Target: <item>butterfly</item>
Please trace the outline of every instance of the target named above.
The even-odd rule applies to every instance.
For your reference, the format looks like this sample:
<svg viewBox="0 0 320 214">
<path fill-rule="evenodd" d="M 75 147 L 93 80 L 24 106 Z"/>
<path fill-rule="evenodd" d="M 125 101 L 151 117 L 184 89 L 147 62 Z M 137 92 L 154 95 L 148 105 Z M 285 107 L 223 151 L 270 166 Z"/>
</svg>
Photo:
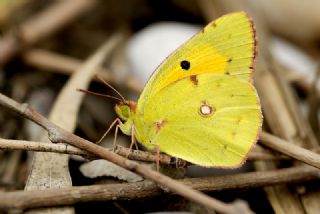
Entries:
<svg viewBox="0 0 320 214">
<path fill-rule="evenodd" d="M 133 137 L 140 143 L 149 149 L 157 149 L 167 154 L 201 166 L 208 167 L 235 168 L 240 166 L 245 160 L 248 153 L 256 142 L 262 125 L 262 116 L 259 98 L 253 84 L 253 75 L 256 52 L 256 41 L 255 32 L 252 21 L 245 12 L 237 12 L 225 15 L 210 23 L 168 57 L 154 72 L 146 84 L 137 102 L 123 99 L 120 103 L 115 106 L 115 110 L 120 119 L 118 126 L 123 133 Z"/>
</svg>

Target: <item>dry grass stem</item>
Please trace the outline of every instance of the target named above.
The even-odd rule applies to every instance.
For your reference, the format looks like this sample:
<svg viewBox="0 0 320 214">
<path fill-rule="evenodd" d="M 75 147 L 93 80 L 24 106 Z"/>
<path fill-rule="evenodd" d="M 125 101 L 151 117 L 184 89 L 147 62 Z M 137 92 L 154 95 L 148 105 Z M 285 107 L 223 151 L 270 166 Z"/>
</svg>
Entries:
<svg viewBox="0 0 320 214">
<path fill-rule="evenodd" d="M 20 25 L 17 29 L 11 31 L 4 35 L 0 42 L 0 65 L 4 64 L 20 51 L 21 51 L 23 47 L 29 46 L 44 38 L 60 29 L 65 26 L 85 11 L 91 8 L 97 1 L 79 0 L 75 1 L 58 1 L 45 10 L 34 16 Z"/>
<path fill-rule="evenodd" d="M 157 184 L 149 181 L 141 181 L 143 182 L 116 184 L 98 185 L 65 188 L 61 189 L 29 191 L 15 191 L 4 193 L 0 193 L 0 209 L 22 209 L 55 206 L 72 205 L 77 203 L 93 201 L 120 200 L 130 200 L 156 196 L 164 193 Z M 261 172 L 253 172 L 238 174 L 212 177 L 194 178 L 189 178 L 177 180 L 182 184 L 201 191 L 220 191 L 228 189 L 251 188 L 281 184 L 282 183 L 307 181 L 319 178 L 319 170 L 312 167 L 294 167 L 292 168 Z M 17 203 L 12 203 L 13 200 Z"/>
<path fill-rule="evenodd" d="M 52 152 L 64 154 L 75 155 L 79 155 L 85 157 L 85 158 L 96 159 L 94 155 L 70 145 L 62 143 L 51 144 L 40 142 L 20 140 L 12 140 L 0 138 L 0 150 L 18 150 L 38 152 Z M 126 157 L 132 160 L 151 162 L 155 163 L 157 158 L 157 154 L 153 152 L 149 152 L 138 150 L 134 150 L 130 151 L 130 149 L 121 146 L 117 146 L 114 152 L 119 155 Z M 287 160 L 290 158 L 287 156 L 279 155 L 275 155 L 271 153 L 262 152 L 256 151 L 251 151 L 249 155 L 248 160 L 254 161 L 259 160 L 270 161 L 283 160 Z M 172 157 L 165 154 L 160 154 L 159 160 L 161 164 L 169 165 L 173 165 L 178 167 L 182 167 L 188 165 L 188 163 L 180 159 L 176 159 Z"/>
<path fill-rule="evenodd" d="M 288 142 L 284 140 L 273 135 L 269 134 L 265 132 L 262 132 L 260 136 L 260 143 L 269 148 L 276 151 L 289 156 L 295 159 L 299 160 L 312 166 L 316 167 L 320 169 L 320 155 L 316 153 L 298 146 Z"/>
<path fill-rule="evenodd" d="M 58 73 L 58 72 L 63 74 L 70 75 L 81 67 L 82 61 L 79 60 L 72 57 L 63 55 L 40 49 L 32 49 L 27 51 L 23 54 L 23 58 L 26 63 L 35 67 L 49 71 Z M 120 84 L 123 82 L 126 87 L 134 92 L 139 93 L 142 91 L 142 87 L 138 80 L 130 76 L 118 84 Z M 98 68 L 96 73 L 108 82 L 116 83 L 113 76 L 111 71 L 105 68 Z"/>
<path fill-rule="evenodd" d="M 93 154 L 87 152 L 70 145 L 62 143 L 55 144 L 51 144 L 40 142 L 30 141 L 18 140 L 14 140 L 4 139 L 0 138 L 0 150 L 22 150 L 27 151 L 48 152 L 52 152 L 64 154 L 74 155 L 78 155 L 86 157 L 90 157 L 91 159 L 96 158 Z M 114 152 L 124 157 L 128 157 L 129 159 L 143 161 L 153 162 L 155 163 L 157 156 L 155 153 L 148 152 L 137 150 L 133 150 L 131 151 L 127 148 L 122 147 L 118 145 Z M 168 164 L 182 166 L 186 165 L 185 161 L 180 160 L 176 163 L 175 159 L 165 154 L 160 154 L 160 163 L 163 164 L 170 165 Z M 266 158 L 272 158 L 271 156 Z M 111 151 L 113 149 L 108 149 Z"/>
<path fill-rule="evenodd" d="M 69 145 L 62 143 L 54 144 L 50 144 L 41 142 L 18 140 L 13 140 L 0 138 L 0 150 L 18 150 L 40 152 L 53 152 L 57 153 L 73 155 L 77 155 L 92 159 L 98 158 L 85 151 Z M 121 146 L 117 146 L 114 152 L 117 154 L 132 160 L 136 160 L 150 162 L 156 162 L 157 154 L 153 152 L 149 152 L 138 150 L 133 150 L 131 151 L 127 148 Z M 270 161 L 285 160 L 289 160 L 288 156 L 279 155 L 275 155 L 271 153 L 262 152 L 256 151 L 251 151 L 249 154 L 248 160 L 255 161 L 259 160 Z M 176 159 L 172 157 L 165 154 L 160 154 L 159 160 L 161 164 L 169 165 L 173 165 L 178 167 L 182 167 L 188 165 L 188 163 L 180 159 Z"/>
</svg>

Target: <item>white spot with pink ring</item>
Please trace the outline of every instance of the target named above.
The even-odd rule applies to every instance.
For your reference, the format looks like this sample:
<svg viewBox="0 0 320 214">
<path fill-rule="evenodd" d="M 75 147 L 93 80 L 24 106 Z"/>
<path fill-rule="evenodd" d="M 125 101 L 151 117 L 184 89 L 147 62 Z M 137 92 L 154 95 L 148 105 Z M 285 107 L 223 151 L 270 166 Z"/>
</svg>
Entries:
<svg viewBox="0 0 320 214">
<path fill-rule="evenodd" d="M 202 104 L 200 107 L 200 113 L 205 116 L 208 116 L 212 114 L 213 112 L 213 108 L 210 106 L 206 104 Z"/>
</svg>

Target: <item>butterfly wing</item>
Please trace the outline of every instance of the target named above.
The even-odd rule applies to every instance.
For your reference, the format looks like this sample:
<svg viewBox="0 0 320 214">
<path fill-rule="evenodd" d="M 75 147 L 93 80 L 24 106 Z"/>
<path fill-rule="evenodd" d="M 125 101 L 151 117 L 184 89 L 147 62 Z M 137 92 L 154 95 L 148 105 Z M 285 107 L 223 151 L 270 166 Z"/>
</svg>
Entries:
<svg viewBox="0 0 320 214">
<path fill-rule="evenodd" d="M 255 32 L 251 21 L 245 12 L 238 12 L 223 16 L 215 21 L 209 24 L 201 31 L 193 37 L 173 53 L 158 67 L 149 80 L 144 89 L 139 99 L 137 110 L 143 112 L 145 101 L 163 88 L 172 83 L 187 76 L 201 74 L 205 73 L 233 75 L 248 82 L 252 82 L 252 72 L 255 55 Z"/>
<path fill-rule="evenodd" d="M 139 115 L 135 118 L 136 132 L 140 141 L 147 147 L 152 148 L 157 143 L 160 147 L 160 151 L 196 164 L 209 167 L 235 167 L 240 165 L 244 160 L 251 147 L 255 144 L 262 122 L 262 118 L 258 96 L 255 90 L 250 83 L 231 76 L 224 75 L 200 74 L 181 79 L 164 88 L 156 94 L 145 103 L 145 110 L 143 115 Z"/>
</svg>

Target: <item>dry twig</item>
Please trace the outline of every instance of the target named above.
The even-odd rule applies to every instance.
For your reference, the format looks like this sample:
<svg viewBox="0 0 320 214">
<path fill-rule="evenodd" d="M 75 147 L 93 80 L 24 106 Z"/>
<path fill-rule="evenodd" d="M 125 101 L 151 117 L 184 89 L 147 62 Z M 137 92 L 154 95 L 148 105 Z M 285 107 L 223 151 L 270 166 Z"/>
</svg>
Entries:
<svg viewBox="0 0 320 214">
<path fill-rule="evenodd" d="M 92 201 L 121 200 L 129 200 L 155 196 L 164 193 L 155 183 L 148 181 L 144 181 L 142 182 L 117 184 L 97 185 L 74 187 L 50 190 L 26 191 L 15 191 L 4 193 L 0 193 L 0 209 L 22 209 L 55 206 L 71 205 L 77 203 Z M 251 188 L 274 185 L 290 182 L 306 181 L 319 178 L 319 170 L 312 167 L 292 167 L 292 168 L 261 172 L 253 172 L 231 175 L 197 178 L 190 178 L 178 180 L 182 184 L 201 191 L 219 191 L 228 189 Z M 12 203 L 13 200 L 17 203 Z"/>
<path fill-rule="evenodd" d="M 265 132 L 262 132 L 260 136 L 260 143 L 272 149 L 281 153 L 289 156 L 295 159 L 299 160 L 312 166 L 316 167 L 320 169 L 320 155 L 316 153 L 298 146 L 288 142 L 284 140 L 273 135 L 269 134 Z"/>
<path fill-rule="evenodd" d="M 54 72 L 58 72 L 63 74 L 70 75 L 81 67 L 82 61 L 72 57 L 63 55 L 45 50 L 39 49 L 32 49 L 27 51 L 23 54 L 23 58 L 26 63 L 33 66 L 37 67 L 40 69 L 48 70 Z M 118 84 L 122 84 L 123 82 L 126 87 L 132 91 L 136 93 L 140 93 L 142 91 L 142 87 L 138 80 L 130 76 L 118 83 Z M 97 74 L 107 81 L 107 82 L 116 83 L 111 71 L 105 68 L 97 69 Z"/>
<path fill-rule="evenodd" d="M 77 155 L 85 157 L 89 157 L 91 159 L 95 159 L 98 158 L 89 153 L 85 151 L 69 145 L 61 143 L 55 144 L 50 144 L 41 142 L 18 140 L 13 140 L 0 138 L 0 150 L 22 150 L 26 151 L 47 152 L 52 152 L 73 155 Z M 121 146 L 117 146 L 114 152 L 119 155 L 126 157 L 132 160 L 144 161 L 149 162 L 155 162 L 158 157 L 156 153 L 143 151 L 139 150 L 132 150 L 130 153 L 130 149 Z M 248 160 L 261 160 L 268 161 L 283 160 L 287 160 L 290 158 L 287 156 L 279 155 L 275 155 L 271 153 L 257 151 L 253 150 L 249 154 Z M 170 165 L 174 165 L 180 167 L 188 165 L 188 163 L 180 159 L 174 158 L 165 154 L 160 154 L 159 160 L 161 164 Z"/>
<path fill-rule="evenodd" d="M 74 1 L 58 1 L 48 8 L 21 24 L 18 28 L 13 31 L 6 33 L 0 41 L 0 65 L 5 63 L 9 60 L 23 48 L 31 45 L 53 33 L 65 26 L 82 13 L 86 10 L 90 9 L 94 5 L 96 1 L 80 0 Z"/>
<path fill-rule="evenodd" d="M 18 140 L 0 139 L 0 150 L 23 150 L 27 151 L 48 152 L 52 152 L 64 154 L 77 155 L 93 158 L 97 158 L 92 154 L 85 151 L 69 145 L 62 143 L 55 144 L 51 144 L 40 142 L 30 141 Z M 122 147 L 118 145 L 114 152 L 124 157 L 128 157 L 129 159 L 143 161 L 155 162 L 157 157 L 158 156 L 154 153 L 149 152 L 134 150 L 131 151 L 127 148 Z M 175 160 L 176 159 L 164 154 L 160 154 L 160 163 L 168 165 L 171 164 L 177 165 Z M 178 166 L 182 166 L 186 165 L 185 161 L 179 160 Z M 107 149 L 111 151 L 113 150 Z"/>
</svg>

